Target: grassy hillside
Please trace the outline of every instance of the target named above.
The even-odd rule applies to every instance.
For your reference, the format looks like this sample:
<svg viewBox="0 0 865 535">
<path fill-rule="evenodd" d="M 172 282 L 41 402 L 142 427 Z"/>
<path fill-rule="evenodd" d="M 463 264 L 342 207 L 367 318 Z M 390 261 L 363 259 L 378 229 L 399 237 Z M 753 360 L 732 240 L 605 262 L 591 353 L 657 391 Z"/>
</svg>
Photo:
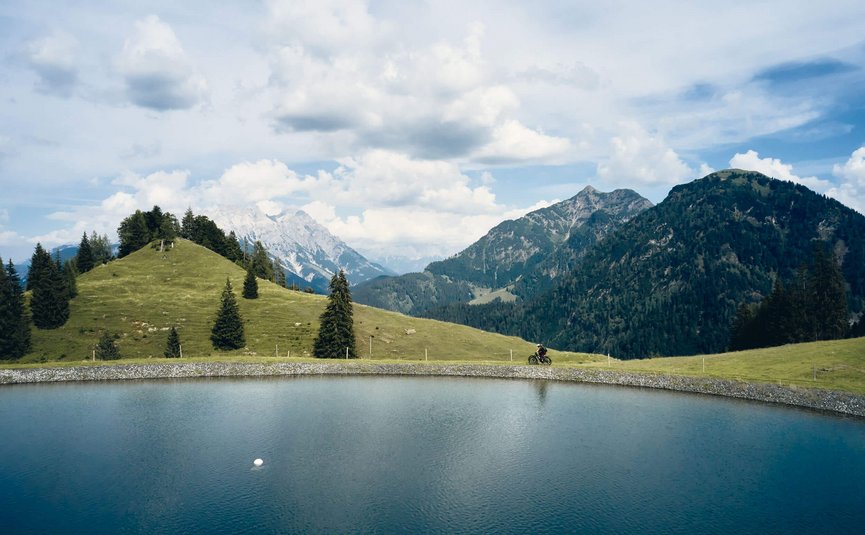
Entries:
<svg viewBox="0 0 865 535">
<path fill-rule="evenodd" d="M 243 300 L 241 292 L 245 271 L 212 252 L 189 241 L 179 240 L 174 248 L 163 252 L 148 247 L 82 275 L 78 279 L 78 295 L 71 303 L 71 317 L 65 326 L 55 330 L 33 330 L 33 351 L 20 362 L 80 361 L 89 357 L 103 330 L 118 334 L 117 344 L 124 358 L 162 357 L 171 325 L 177 327 L 185 357 L 222 356 L 276 356 L 277 345 L 280 356 L 309 357 L 326 297 L 287 290 L 269 282 L 259 281 L 259 299 Z M 355 304 L 355 325 L 359 355 L 370 357 L 370 340 L 373 358 L 404 359 L 472 360 L 507 361 L 513 350 L 514 360 L 522 362 L 534 349 L 533 345 L 518 338 L 483 332 L 472 328 L 406 316 Z M 209 337 L 226 277 L 231 280 L 245 324 L 247 347 L 238 351 L 218 352 L 212 349 Z M 584 354 L 552 354 L 561 361 L 576 362 L 592 359 Z"/>
<path fill-rule="evenodd" d="M 679 375 L 704 376 L 836 390 L 865 394 L 865 338 L 797 344 L 770 348 L 701 356 L 656 358 L 643 360 L 620 361 L 616 360 L 595 362 L 592 366 L 601 366 L 616 370 L 639 371 Z"/>
</svg>

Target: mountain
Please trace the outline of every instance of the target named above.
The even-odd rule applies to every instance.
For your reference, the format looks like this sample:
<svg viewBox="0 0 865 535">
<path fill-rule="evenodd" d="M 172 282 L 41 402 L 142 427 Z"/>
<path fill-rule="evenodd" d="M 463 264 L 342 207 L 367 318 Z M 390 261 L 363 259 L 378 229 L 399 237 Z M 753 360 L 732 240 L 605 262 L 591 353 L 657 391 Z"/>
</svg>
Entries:
<svg viewBox="0 0 865 535">
<path fill-rule="evenodd" d="M 246 239 L 249 246 L 257 240 L 261 242 L 272 256 L 278 259 L 285 269 L 287 283 L 297 282 L 302 287 L 310 286 L 320 293 L 326 293 L 330 279 L 340 269 L 344 269 L 350 284 L 356 284 L 379 276 L 394 274 L 389 269 L 368 260 L 331 233 L 303 211 L 289 212 L 271 216 L 256 208 L 225 208 L 211 209 L 207 215 L 226 232 L 234 231 L 239 241 Z"/>
<path fill-rule="evenodd" d="M 865 217 L 834 200 L 818 194 L 801 185 L 772 179 L 758 173 L 727 169 L 672 189 L 666 200 L 645 211 L 590 248 L 569 273 L 559 278 L 551 289 L 525 303 L 514 305 L 454 306 L 429 312 L 429 316 L 519 335 L 562 349 L 611 353 L 623 358 L 713 353 L 727 348 L 731 322 L 739 305 L 758 302 L 771 291 L 774 280 L 791 281 L 798 267 L 811 262 L 816 246 L 828 246 L 839 261 L 848 286 L 848 305 L 854 314 L 865 309 Z"/>
<path fill-rule="evenodd" d="M 506 301 L 529 297 L 541 289 L 549 287 L 553 279 L 566 270 L 598 239 L 652 205 L 649 201 L 631 190 L 621 189 L 606 194 L 588 186 L 572 198 L 548 207 L 534 211 L 519 219 L 505 221 L 490 230 L 484 237 L 451 258 L 429 264 L 423 273 L 412 273 L 400 277 L 380 278 L 358 286 L 353 292 L 354 299 L 362 303 L 414 315 L 454 302 L 483 301 L 496 298 Z"/>
</svg>

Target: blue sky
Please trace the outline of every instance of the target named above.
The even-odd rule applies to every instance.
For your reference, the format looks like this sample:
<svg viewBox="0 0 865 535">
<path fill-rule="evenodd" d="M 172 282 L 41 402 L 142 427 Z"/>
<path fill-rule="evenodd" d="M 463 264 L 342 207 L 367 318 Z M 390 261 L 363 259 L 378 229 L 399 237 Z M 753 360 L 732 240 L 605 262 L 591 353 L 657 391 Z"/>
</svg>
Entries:
<svg viewBox="0 0 865 535">
<path fill-rule="evenodd" d="M 269 213 L 302 208 L 362 253 L 374 259 L 441 257 L 460 251 L 500 221 L 572 196 L 589 183 L 602 191 L 628 187 L 659 203 L 673 186 L 731 166 L 757 170 L 778 178 L 797 181 L 865 213 L 865 3 L 858 1 L 673 2 L 493 1 L 291 1 L 175 2 L 6 0 L 0 12 L 0 257 L 28 258 L 37 240 L 48 246 L 77 242 L 85 229 L 113 235 L 122 216 L 156 204 L 179 215 L 190 205 L 197 213 L 219 205 L 257 205 Z"/>
</svg>

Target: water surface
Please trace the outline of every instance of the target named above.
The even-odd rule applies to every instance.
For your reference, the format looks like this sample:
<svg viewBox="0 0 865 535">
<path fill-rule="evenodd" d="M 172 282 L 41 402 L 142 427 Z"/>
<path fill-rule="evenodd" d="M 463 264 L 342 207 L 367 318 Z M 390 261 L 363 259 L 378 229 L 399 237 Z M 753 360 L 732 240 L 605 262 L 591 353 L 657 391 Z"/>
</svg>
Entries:
<svg viewBox="0 0 865 535">
<path fill-rule="evenodd" d="M 727 399 L 628 388 L 545 382 L 453 378 L 311 377 L 298 378 L 19 385 L 0 388 L 0 525 L 5 533 L 239 533 L 310 532 L 545 533 L 578 532 L 603 533 L 856 533 L 865 525 L 865 421 Z M 260 469 L 251 464 L 258 456 L 265 461 Z"/>
</svg>

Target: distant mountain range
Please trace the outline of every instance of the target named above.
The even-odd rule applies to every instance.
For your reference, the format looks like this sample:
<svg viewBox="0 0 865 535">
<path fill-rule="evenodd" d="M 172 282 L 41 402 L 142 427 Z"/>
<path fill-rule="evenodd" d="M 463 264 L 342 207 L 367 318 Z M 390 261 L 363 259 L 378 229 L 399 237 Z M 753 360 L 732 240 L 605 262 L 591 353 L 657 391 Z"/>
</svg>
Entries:
<svg viewBox="0 0 865 535">
<path fill-rule="evenodd" d="M 510 301 L 527 297 L 549 286 L 554 278 L 570 269 L 586 250 L 605 235 L 651 206 L 651 202 L 631 190 L 622 189 L 607 193 L 600 192 L 589 186 L 570 199 L 530 213 L 518 219 L 502 222 L 469 247 L 450 258 L 429 264 L 422 273 L 412 273 L 396 277 L 381 277 L 362 284 L 353 290 L 353 299 L 362 303 L 414 315 L 421 314 L 428 310 L 453 303 L 470 301 L 480 303 L 493 299 Z"/>
<path fill-rule="evenodd" d="M 250 246 L 256 241 L 260 241 L 272 256 L 280 260 L 285 270 L 287 284 L 296 283 L 302 287 L 311 287 L 320 293 L 327 293 L 330 277 L 343 268 L 350 283 L 357 284 L 382 275 L 394 275 L 392 271 L 368 260 L 331 233 L 303 211 L 289 212 L 276 215 L 268 215 L 258 208 L 236 208 L 222 207 L 205 212 L 215 223 L 227 233 L 233 230 L 241 243 L 245 238 Z"/>
<path fill-rule="evenodd" d="M 663 202 L 642 212 L 595 241 L 577 257 L 566 251 L 572 263 L 564 265 L 556 257 L 561 255 L 561 247 L 537 265 L 549 262 L 562 268 L 523 295 L 523 301 L 512 304 L 500 301 L 483 305 L 451 304 L 424 312 L 425 316 L 461 323 L 544 342 L 558 349 L 608 353 L 624 358 L 712 353 L 726 349 L 729 339 L 731 322 L 739 305 L 757 302 L 769 293 L 776 278 L 789 283 L 798 268 L 812 260 L 816 246 L 828 246 L 839 260 L 848 288 L 848 307 L 855 316 L 865 310 L 865 217 L 834 200 L 799 185 L 740 170 L 725 170 L 674 188 Z"/>
</svg>

